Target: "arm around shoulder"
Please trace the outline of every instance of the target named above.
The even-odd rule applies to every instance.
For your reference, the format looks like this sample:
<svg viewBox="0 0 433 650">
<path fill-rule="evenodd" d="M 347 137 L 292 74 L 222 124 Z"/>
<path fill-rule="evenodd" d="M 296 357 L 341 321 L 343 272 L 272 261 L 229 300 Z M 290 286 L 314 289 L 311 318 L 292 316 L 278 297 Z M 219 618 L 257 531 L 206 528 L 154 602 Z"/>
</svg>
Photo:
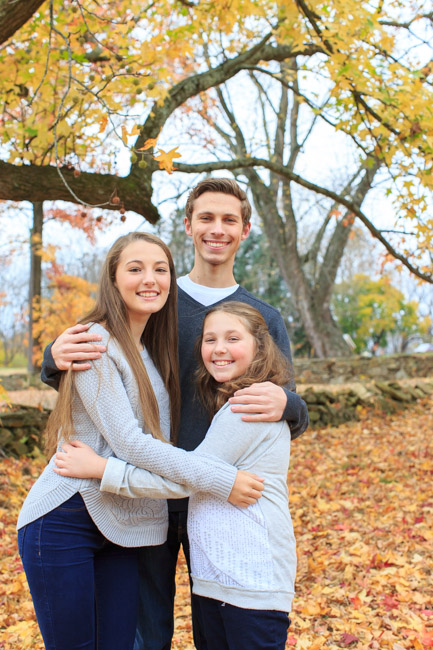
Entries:
<svg viewBox="0 0 433 650">
<path fill-rule="evenodd" d="M 286 407 L 282 418 L 288 421 L 291 433 L 291 439 L 293 440 L 300 436 L 307 428 L 309 424 L 308 410 L 305 401 L 296 393 L 295 393 L 288 388 L 284 388 L 287 399 Z"/>
<path fill-rule="evenodd" d="M 45 348 L 44 352 L 42 365 L 41 372 L 41 380 L 46 384 L 54 389 L 58 390 L 61 376 L 62 372 L 57 367 L 54 361 L 51 350 L 54 340 Z"/>
</svg>

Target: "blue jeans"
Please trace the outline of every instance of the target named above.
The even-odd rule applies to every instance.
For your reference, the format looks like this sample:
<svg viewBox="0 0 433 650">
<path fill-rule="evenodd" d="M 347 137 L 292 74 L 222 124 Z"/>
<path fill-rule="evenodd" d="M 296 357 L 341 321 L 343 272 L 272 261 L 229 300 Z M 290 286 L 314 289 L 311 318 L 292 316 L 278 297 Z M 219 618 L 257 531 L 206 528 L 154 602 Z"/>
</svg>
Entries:
<svg viewBox="0 0 433 650">
<path fill-rule="evenodd" d="M 287 631 L 290 624 L 290 620 L 287 613 L 279 611 L 271 610 L 243 609 L 214 599 L 197 596 L 209 650 L 284 650 L 287 637 Z"/>
<path fill-rule="evenodd" d="M 21 528 L 18 532 L 19 551 L 29 584 L 39 626 L 47 650 L 132 650 L 137 618 L 138 592 L 137 549 L 121 547 L 107 540 L 99 531 L 88 513 L 80 494 L 76 493 L 73 497 L 46 515 Z"/>
<path fill-rule="evenodd" d="M 175 591 L 175 577 L 178 554 L 182 545 L 189 569 L 189 544 L 187 534 L 187 511 L 169 513 L 169 525 L 167 541 L 162 545 L 139 548 L 140 600 L 138 622 L 134 650 L 170 650 L 174 627 L 173 615 Z M 197 597 L 192 594 L 192 618 L 194 643 L 197 650 L 208 650 L 197 611 Z"/>
</svg>

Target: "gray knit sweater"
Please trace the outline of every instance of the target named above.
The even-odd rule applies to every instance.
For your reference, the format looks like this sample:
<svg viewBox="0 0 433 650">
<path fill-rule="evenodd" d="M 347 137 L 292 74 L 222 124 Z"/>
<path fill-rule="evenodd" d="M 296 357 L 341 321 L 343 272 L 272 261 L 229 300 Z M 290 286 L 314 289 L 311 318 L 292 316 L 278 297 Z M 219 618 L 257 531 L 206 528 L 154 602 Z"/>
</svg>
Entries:
<svg viewBox="0 0 433 650">
<path fill-rule="evenodd" d="M 288 504 L 287 476 L 290 451 L 290 431 L 286 422 L 243 422 L 240 414 L 232 412 L 227 403 L 216 415 L 204 440 L 190 456 L 219 459 L 265 478 L 265 488 L 262 498 L 254 505 L 246 509 L 233 506 L 217 496 L 196 491 L 189 499 L 188 532 L 194 593 L 245 608 L 290 611 L 293 597 L 296 568 L 296 546 Z M 189 491 L 169 481 L 115 459 L 109 459 L 101 484 L 101 489 L 127 497 L 181 497 L 188 495 Z"/>
<path fill-rule="evenodd" d="M 230 494 L 237 472 L 236 468 L 227 463 L 210 459 L 204 460 L 146 434 L 143 430 L 143 419 L 139 403 L 137 384 L 120 347 L 101 325 L 93 324 L 91 330 L 102 335 L 102 344 L 107 346 L 107 353 L 92 363 L 92 369 L 74 375 L 75 389 L 72 406 L 74 437 L 88 444 L 99 454 L 105 457 L 116 456 L 139 467 L 143 467 L 198 490 L 210 491 L 224 501 Z M 94 522 L 106 538 L 122 546 L 158 545 L 165 541 L 168 527 L 167 504 L 162 500 L 144 498 L 133 500 L 99 491 L 99 481 L 88 479 L 78 479 L 59 476 L 53 470 L 55 460 L 51 459 L 47 467 L 31 489 L 23 505 L 17 524 L 18 529 L 56 508 L 76 493 L 80 493 Z M 147 352 L 143 351 L 142 356 L 159 405 L 162 431 L 168 440 L 170 427 L 168 396 L 161 378 Z"/>
</svg>

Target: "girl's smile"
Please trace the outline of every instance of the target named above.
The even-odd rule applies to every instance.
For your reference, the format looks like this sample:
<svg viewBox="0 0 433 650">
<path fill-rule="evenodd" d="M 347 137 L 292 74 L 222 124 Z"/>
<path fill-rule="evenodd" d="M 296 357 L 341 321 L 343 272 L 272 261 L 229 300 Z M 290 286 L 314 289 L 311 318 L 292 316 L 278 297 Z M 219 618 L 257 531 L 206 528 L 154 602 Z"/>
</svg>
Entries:
<svg viewBox="0 0 433 650">
<path fill-rule="evenodd" d="M 134 323 L 136 323 L 140 334 L 150 315 L 160 310 L 164 305 L 168 296 L 170 285 L 170 271 L 167 257 L 163 250 L 156 244 L 140 240 L 137 240 L 126 246 L 121 254 L 116 272 L 115 284 L 125 303 L 131 327 L 134 329 Z"/>
<path fill-rule="evenodd" d="M 243 375 L 251 364 L 256 354 L 255 339 L 248 330 L 242 319 L 230 314 L 219 312 L 215 312 L 206 317 L 205 322 L 201 348 L 201 352 L 204 364 L 207 370 L 217 382 L 221 383 L 233 380 Z"/>
</svg>

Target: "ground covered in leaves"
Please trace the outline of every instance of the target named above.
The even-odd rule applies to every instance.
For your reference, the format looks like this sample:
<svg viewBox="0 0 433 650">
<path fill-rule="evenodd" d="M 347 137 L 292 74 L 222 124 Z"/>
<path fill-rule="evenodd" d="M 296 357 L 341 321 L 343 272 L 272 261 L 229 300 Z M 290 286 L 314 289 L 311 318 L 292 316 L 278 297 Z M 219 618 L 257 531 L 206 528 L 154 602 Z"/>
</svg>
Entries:
<svg viewBox="0 0 433 650">
<path fill-rule="evenodd" d="M 403 413 L 392 415 L 364 415 L 360 422 L 308 432 L 293 444 L 291 470 L 289 476 L 291 506 L 298 546 L 298 569 L 297 590 L 287 648 L 318 650 L 322 648 L 333 650 L 345 648 L 397 650 L 433 648 L 433 400 L 420 403 Z M 0 563 L 0 650 L 42 650 L 30 598 L 17 553 L 14 528 L 18 510 L 28 488 L 41 469 L 36 461 L 4 459 L 0 463 L 1 478 L 0 519 L 1 558 Z M 173 650 L 192 650 L 187 580 L 183 561 L 180 563 L 176 605 L 176 627 Z"/>
</svg>

